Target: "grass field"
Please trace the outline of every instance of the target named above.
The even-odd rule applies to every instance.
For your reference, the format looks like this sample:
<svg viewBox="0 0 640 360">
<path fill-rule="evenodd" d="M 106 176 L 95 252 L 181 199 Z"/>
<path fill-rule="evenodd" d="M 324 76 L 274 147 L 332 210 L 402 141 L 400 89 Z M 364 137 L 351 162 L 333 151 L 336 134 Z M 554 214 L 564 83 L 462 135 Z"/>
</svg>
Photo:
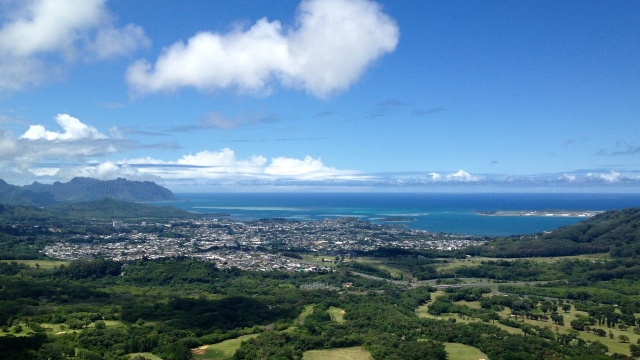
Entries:
<svg viewBox="0 0 640 360">
<path fill-rule="evenodd" d="M 216 360 L 231 359 L 236 350 L 241 346 L 241 342 L 258 336 L 258 334 L 252 334 L 250 335 L 246 335 L 233 339 L 226 340 L 215 344 L 203 346 L 192 350 L 192 354 L 194 355 L 194 359 L 209 360 Z"/>
<path fill-rule="evenodd" d="M 457 343 L 444 343 L 448 356 L 448 360 L 471 360 L 488 359 L 488 357 L 481 351 L 477 348 Z"/>
<path fill-rule="evenodd" d="M 393 278 L 398 279 L 407 279 L 410 274 L 406 266 L 402 266 L 395 264 L 390 263 L 383 258 L 359 258 L 354 262 L 356 262 L 372 266 L 380 270 L 389 272 Z"/>
<path fill-rule="evenodd" d="M 303 360 L 371 360 L 373 359 L 368 351 L 361 347 L 352 347 L 350 348 L 342 348 L 326 350 L 314 350 L 308 351 L 303 354 Z"/>
<path fill-rule="evenodd" d="M 456 314 L 443 314 L 436 316 L 429 314 L 428 311 L 429 305 L 434 302 L 437 298 L 446 294 L 444 291 L 439 290 L 431 294 L 431 301 L 418 307 L 415 311 L 415 313 L 418 317 L 435 319 L 439 320 L 443 320 L 454 319 L 458 322 L 463 323 L 478 322 L 481 320 L 467 317 L 461 317 Z M 510 333 L 515 334 L 524 334 L 521 329 L 511 327 L 503 325 L 498 323 L 494 323 L 494 325 Z M 479 308 L 479 303 L 474 304 L 468 302 L 466 303 Z"/>
<path fill-rule="evenodd" d="M 303 256 L 302 254 L 303 260 L 303 261 L 316 265 L 320 267 L 325 267 L 334 268 L 337 266 L 336 265 L 333 261 L 335 259 L 335 255 L 317 254 L 317 257 L 316 255 L 304 254 Z M 332 261 L 330 262 L 323 262 L 322 259 L 331 259 Z"/>
<path fill-rule="evenodd" d="M 430 294 L 431 298 L 432 299 L 428 302 L 424 304 L 419 306 L 415 311 L 415 312 L 418 317 L 433 318 L 438 318 L 428 313 L 428 309 L 430 304 L 434 302 L 439 296 L 441 296 L 446 295 L 444 291 L 439 290 Z"/>
<path fill-rule="evenodd" d="M 152 360 L 161 360 L 163 359 L 151 353 L 132 353 L 127 355 L 132 359 L 136 356 L 142 356 L 147 359 Z"/>
<path fill-rule="evenodd" d="M 26 336 L 35 332 L 29 328 L 26 323 L 22 322 L 18 322 L 20 323 L 14 323 L 13 326 L 12 326 L 8 328 L 9 332 L 1 331 L 0 332 L 0 336 L 4 336 L 11 335 L 19 337 Z M 16 331 L 16 330 L 15 326 L 18 325 L 21 329 L 20 331 Z"/>
<path fill-rule="evenodd" d="M 60 267 L 60 265 L 68 265 L 69 263 L 68 261 L 56 260 L 0 260 L 0 262 L 8 263 L 15 262 L 22 264 L 26 264 L 33 268 L 38 264 L 41 269 L 52 269 Z"/>
<path fill-rule="evenodd" d="M 609 336 L 601 337 L 590 332 L 580 331 L 578 336 L 585 341 L 598 341 L 607 346 L 611 352 L 619 353 L 629 355 L 629 344 L 635 344 L 640 339 L 640 335 L 635 334 L 629 329 L 623 331 L 616 328 L 609 329 L 605 326 L 595 326 L 604 329 L 608 334 L 610 330 L 614 335 L 613 340 Z M 561 311 L 558 313 L 564 317 L 564 325 L 560 325 L 556 324 L 551 321 L 544 321 L 518 318 L 518 321 L 538 326 L 543 328 L 546 327 L 554 331 L 558 331 L 565 334 L 571 330 L 570 321 L 577 319 L 577 315 L 587 316 L 587 312 L 578 311 L 572 306 L 571 310 L 567 313 Z M 461 301 L 456 304 L 464 305 L 473 308 L 480 308 L 479 302 L 471 302 Z M 618 335 L 625 335 L 629 337 L 630 343 L 621 343 L 618 339 Z M 511 312 L 507 307 L 504 310 L 499 312 L 499 315 L 504 318 L 508 317 Z M 507 329 L 520 330 L 501 325 L 502 328 L 508 331 Z"/>
<path fill-rule="evenodd" d="M 312 313 L 313 313 L 314 307 L 314 305 L 306 305 L 305 308 L 295 321 L 295 324 L 299 325 L 304 323 L 306 317 Z"/>
<path fill-rule="evenodd" d="M 344 309 L 331 306 L 327 311 L 331 317 L 332 321 L 334 321 L 338 323 L 344 323 L 344 317 L 345 311 Z"/>
<path fill-rule="evenodd" d="M 72 332 L 76 333 L 82 330 L 72 330 L 68 328 L 65 324 L 58 324 L 42 323 L 38 324 L 44 329 L 44 332 L 50 335 L 59 335 Z M 0 336 L 12 335 L 15 336 L 26 336 L 30 334 L 34 333 L 34 331 L 28 327 L 26 323 L 20 322 L 9 328 L 9 332 L 0 331 Z M 109 320 L 104 320 L 105 325 L 109 327 L 119 326 L 123 326 L 123 323 L 119 321 Z M 15 326 L 15 325 L 19 325 L 23 329 L 19 332 L 15 332 Z M 89 328 L 94 327 L 94 323 L 92 323 L 87 326 Z"/>
</svg>

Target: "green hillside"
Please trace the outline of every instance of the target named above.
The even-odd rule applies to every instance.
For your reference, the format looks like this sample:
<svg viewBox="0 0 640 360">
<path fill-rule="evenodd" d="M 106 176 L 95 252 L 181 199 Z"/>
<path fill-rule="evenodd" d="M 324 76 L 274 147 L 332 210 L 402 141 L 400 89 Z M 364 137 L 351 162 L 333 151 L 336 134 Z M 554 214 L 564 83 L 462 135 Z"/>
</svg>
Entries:
<svg viewBox="0 0 640 360">
<path fill-rule="evenodd" d="M 498 238 L 483 245 L 468 249 L 467 254 L 493 257 L 505 257 L 510 258 L 556 256 L 566 256 L 610 252 L 612 257 L 624 257 L 640 255 L 640 208 L 629 208 L 629 209 L 609 211 L 595 216 L 587 220 L 549 232 L 519 236 Z"/>
<path fill-rule="evenodd" d="M 32 223 L 49 222 L 54 222 L 61 219 L 98 219 L 117 220 L 148 218 L 158 219 L 179 218 L 193 218 L 194 214 L 167 206 L 162 207 L 121 201 L 108 198 L 106 199 L 96 200 L 87 202 L 58 204 L 43 208 L 28 206 L 18 206 L 8 205 L 0 203 L 0 220 L 3 223 L 22 222 Z"/>
</svg>

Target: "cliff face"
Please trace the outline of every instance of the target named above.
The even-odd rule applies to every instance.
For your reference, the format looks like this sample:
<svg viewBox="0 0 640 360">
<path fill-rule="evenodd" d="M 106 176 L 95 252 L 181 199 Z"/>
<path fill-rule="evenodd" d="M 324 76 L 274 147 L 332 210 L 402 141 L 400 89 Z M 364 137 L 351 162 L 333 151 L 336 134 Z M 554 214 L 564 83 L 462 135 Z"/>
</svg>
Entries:
<svg viewBox="0 0 640 360">
<path fill-rule="evenodd" d="M 171 200 L 175 198 L 171 191 L 150 181 L 131 181 L 120 178 L 114 180 L 102 181 L 97 179 L 77 177 L 66 183 L 56 182 L 50 185 L 34 182 L 33 184 L 20 187 L 8 184 L 0 179 L 0 203 L 5 203 L 17 205 L 26 205 L 45 206 L 60 202 L 80 202 L 110 198 L 130 202 Z"/>
</svg>

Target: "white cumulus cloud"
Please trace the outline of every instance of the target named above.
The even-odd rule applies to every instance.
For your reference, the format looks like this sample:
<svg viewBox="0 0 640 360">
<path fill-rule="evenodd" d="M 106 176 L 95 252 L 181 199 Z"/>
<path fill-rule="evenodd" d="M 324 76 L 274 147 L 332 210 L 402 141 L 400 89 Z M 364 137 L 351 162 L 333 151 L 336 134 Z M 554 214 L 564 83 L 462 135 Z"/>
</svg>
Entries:
<svg viewBox="0 0 640 360">
<path fill-rule="evenodd" d="M 267 160 L 261 156 L 253 156 L 246 160 L 241 160 L 236 158 L 234 151 L 228 148 L 225 148 L 217 152 L 205 151 L 198 152 L 194 155 L 185 155 L 175 163 L 182 165 L 192 165 L 202 167 L 203 171 L 215 173 L 238 173 L 251 174 L 260 173 L 262 168 Z"/>
<path fill-rule="evenodd" d="M 347 170 L 339 170 L 325 165 L 319 158 L 315 159 L 307 155 L 304 159 L 300 159 L 281 157 L 272 158 L 270 165 L 263 170 L 267 174 L 282 177 L 289 177 L 303 179 L 339 178 L 352 176 L 357 174 L 353 171 Z"/>
<path fill-rule="evenodd" d="M 564 174 L 557 179 L 562 180 L 570 182 L 574 182 L 577 180 L 577 176 L 576 175 L 568 174 Z"/>
<path fill-rule="evenodd" d="M 0 90 L 13 91 L 40 84 L 63 73 L 65 67 L 79 57 L 90 59 L 102 59 L 110 57 L 130 54 L 140 46 L 148 46 L 149 42 L 141 27 L 130 24 L 120 28 L 114 27 L 110 14 L 105 6 L 105 0 L 26 0 L 22 1 L 0 1 L 0 12 L 3 16 L 0 25 Z"/>
<path fill-rule="evenodd" d="M 74 43 L 84 30 L 101 21 L 101 17 L 104 12 L 104 0 L 36 0 L 23 2 L 23 7 L 15 10 L 9 21 L 4 23 L 0 31 L 0 42 L 3 51 L 18 56 L 27 56 L 37 53 L 52 51 L 61 51 L 70 54 L 74 49 Z"/>
<path fill-rule="evenodd" d="M 254 155 L 244 159 L 238 158 L 233 150 L 226 148 L 217 151 L 204 150 L 195 154 L 185 155 L 174 161 L 165 161 L 147 157 L 125 160 L 119 163 L 129 165 L 136 168 L 139 172 L 151 174 L 167 179 L 224 179 L 230 181 L 246 180 L 251 179 L 265 181 L 275 181 L 283 179 L 304 181 L 327 180 L 354 180 L 367 178 L 356 171 L 350 170 L 342 170 L 327 166 L 319 159 L 315 159 L 309 156 L 302 159 L 283 157 L 276 157 L 268 161 L 263 155 Z"/>
<path fill-rule="evenodd" d="M 50 141 L 63 140 L 70 141 L 70 140 L 93 139 L 105 139 L 108 137 L 101 133 L 95 128 L 89 125 L 83 123 L 78 119 L 67 114 L 58 114 L 55 119 L 60 126 L 64 131 L 62 132 L 47 131 L 45 127 L 41 125 L 31 125 L 27 131 L 19 139 L 38 140 L 46 140 Z"/>
<path fill-rule="evenodd" d="M 613 170 L 608 173 L 598 173 L 600 174 L 589 173 L 587 174 L 587 178 L 600 180 L 609 183 L 616 183 L 620 181 L 622 177 L 622 174 Z"/>
<path fill-rule="evenodd" d="M 447 180 L 457 181 L 468 182 L 476 182 L 481 180 L 482 178 L 478 176 L 471 175 L 471 174 L 463 170 L 459 170 L 459 171 L 455 173 L 449 174 L 446 177 Z"/>
<path fill-rule="evenodd" d="M 133 142 L 123 139 L 114 139 L 110 138 L 91 126 L 68 114 L 60 114 L 54 117 L 63 131 L 52 131 L 39 124 L 32 125 L 20 136 L 16 138 L 11 133 L 0 130 L 0 179 L 7 174 L 17 176 L 22 173 L 40 176 L 51 176 L 60 174 L 62 164 L 71 163 L 83 164 L 89 162 L 95 162 L 97 158 L 129 149 L 135 146 Z"/>
<path fill-rule="evenodd" d="M 188 86 L 203 90 L 234 88 L 244 91 L 266 91 L 276 81 L 285 86 L 304 89 L 314 95 L 322 97 L 347 88 L 356 81 L 370 64 L 383 55 L 394 50 L 399 39 L 399 30 L 393 19 L 384 13 L 379 4 L 368 0 L 305 0 L 299 6 L 295 26 L 285 31 L 280 21 L 273 21 L 263 18 L 247 29 L 236 29 L 228 33 L 199 32 L 185 43 L 179 42 L 165 49 L 153 65 L 145 60 L 139 60 L 130 66 L 127 72 L 127 81 L 137 93 L 169 91 Z"/>
</svg>

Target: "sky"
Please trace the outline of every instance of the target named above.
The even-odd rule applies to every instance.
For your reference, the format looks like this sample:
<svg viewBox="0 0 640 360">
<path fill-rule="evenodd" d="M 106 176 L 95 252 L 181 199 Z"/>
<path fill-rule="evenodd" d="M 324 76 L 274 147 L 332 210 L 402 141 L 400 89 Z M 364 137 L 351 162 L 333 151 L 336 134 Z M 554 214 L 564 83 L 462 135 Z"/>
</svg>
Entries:
<svg viewBox="0 0 640 360">
<path fill-rule="evenodd" d="M 239 191 L 515 191 L 640 192 L 640 2 L 631 0 L 538 1 L 244 0 L 135 1 L 119 0 L 0 0 L 0 178 L 13 185 L 67 181 L 77 176 L 107 179 L 152 180 L 176 192 Z"/>
</svg>

